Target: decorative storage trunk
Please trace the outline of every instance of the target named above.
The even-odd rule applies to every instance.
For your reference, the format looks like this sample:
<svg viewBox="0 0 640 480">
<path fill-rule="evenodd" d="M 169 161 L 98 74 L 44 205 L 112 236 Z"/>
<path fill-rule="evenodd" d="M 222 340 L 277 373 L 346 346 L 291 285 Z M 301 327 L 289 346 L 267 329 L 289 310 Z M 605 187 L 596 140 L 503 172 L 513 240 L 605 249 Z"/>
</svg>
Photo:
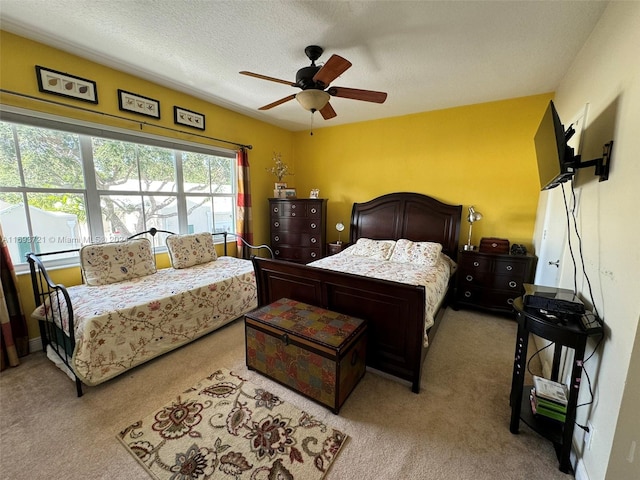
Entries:
<svg viewBox="0 0 640 480">
<path fill-rule="evenodd" d="M 245 315 L 246 359 L 248 368 L 253 369 L 328 407 L 336 413 L 364 374 L 366 355 L 366 324 L 363 320 L 296 301 L 284 298 Z"/>
</svg>

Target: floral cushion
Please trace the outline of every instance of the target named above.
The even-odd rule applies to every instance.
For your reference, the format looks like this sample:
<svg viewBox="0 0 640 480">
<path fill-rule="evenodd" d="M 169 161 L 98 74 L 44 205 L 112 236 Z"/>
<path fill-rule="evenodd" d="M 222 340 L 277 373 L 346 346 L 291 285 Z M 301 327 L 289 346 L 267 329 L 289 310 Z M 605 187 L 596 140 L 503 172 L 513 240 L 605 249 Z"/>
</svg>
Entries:
<svg viewBox="0 0 640 480">
<path fill-rule="evenodd" d="M 116 242 L 87 245 L 81 248 L 80 253 L 81 268 L 86 284 L 93 286 L 104 285 L 149 275 L 156 273 L 156 265 L 150 241 L 146 237 L 122 242 Z"/>
<path fill-rule="evenodd" d="M 399 239 L 396 243 L 396 245 L 390 258 L 390 261 L 401 263 L 409 263 L 417 265 L 434 266 L 439 262 L 442 250 L 442 245 L 438 243 L 428 242 L 415 242 L 405 239 Z"/>
<path fill-rule="evenodd" d="M 392 240 L 375 240 L 364 238 L 360 238 L 349 250 L 349 254 L 380 260 L 389 260 L 392 254 L 396 242 Z"/>
<path fill-rule="evenodd" d="M 180 235 L 175 234 L 167 236 L 166 243 L 171 260 L 172 266 L 177 269 L 190 267 L 196 265 L 207 263 L 217 259 L 217 255 L 213 241 L 213 237 L 210 233 L 204 232 L 203 233 Z"/>
</svg>

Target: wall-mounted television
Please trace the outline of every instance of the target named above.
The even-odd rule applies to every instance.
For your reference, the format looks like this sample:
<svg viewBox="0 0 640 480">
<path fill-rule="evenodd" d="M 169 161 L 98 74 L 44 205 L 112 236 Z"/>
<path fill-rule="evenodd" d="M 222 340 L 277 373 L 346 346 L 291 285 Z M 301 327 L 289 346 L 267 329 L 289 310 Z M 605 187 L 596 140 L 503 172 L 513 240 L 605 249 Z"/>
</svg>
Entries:
<svg viewBox="0 0 640 480">
<path fill-rule="evenodd" d="M 573 131 L 571 127 L 566 133 L 552 101 L 550 101 L 539 126 L 534 138 L 535 147 L 541 190 L 551 189 L 568 180 L 574 175 L 579 158 L 575 156 L 574 151 L 567 143 Z"/>
</svg>

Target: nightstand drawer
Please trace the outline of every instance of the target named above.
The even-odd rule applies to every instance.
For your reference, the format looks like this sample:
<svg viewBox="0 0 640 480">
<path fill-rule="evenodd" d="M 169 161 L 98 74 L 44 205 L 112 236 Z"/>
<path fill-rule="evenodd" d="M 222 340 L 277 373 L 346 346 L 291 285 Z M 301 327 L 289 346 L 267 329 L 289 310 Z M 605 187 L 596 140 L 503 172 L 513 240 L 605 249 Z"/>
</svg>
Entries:
<svg viewBox="0 0 640 480">
<path fill-rule="evenodd" d="M 523 284 L 522 275 L 496 275 L 493 280 L 493 288 L 501 290 L 511 290 L 518 293 L 522 292 L 523 288 Z"/>
<path fill-rule="evenodd" d="M 497 275 L 506 274 L 512 274 L 515 276 L 522 276 L 527 268 L 529 262 L 523 262 L 521 258 L 511 257 L 513 258 L 500 258 L 495 260 L 494 267 L 494 271 Z"/>
<path fill-rule="evenodd" d="M 485 256 L 478 256 L 464 255 L 460 261 L 460 270 L 467 272 L 487 272 L 491 271 L 492 263 L 492 258 Z"/>
</svg>

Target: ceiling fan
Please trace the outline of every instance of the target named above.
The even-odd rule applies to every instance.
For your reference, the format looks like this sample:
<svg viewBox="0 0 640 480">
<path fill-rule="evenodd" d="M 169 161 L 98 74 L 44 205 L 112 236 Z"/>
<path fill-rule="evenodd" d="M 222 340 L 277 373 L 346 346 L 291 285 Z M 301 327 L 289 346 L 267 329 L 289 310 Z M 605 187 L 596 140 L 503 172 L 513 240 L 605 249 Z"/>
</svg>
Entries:
<svg viewBox="0 0 640 480">
<path fill-rule="evenodd" d="M 384 104 L 388 93 L 375 91 L 341 87 L 330 86 L 330 83 L 352 66 L 351 62 L 338 55 L 333 54 L 323 66 L 316 66 L 315 61 L 323 54 L 323 48 L 315 45 L 305 47 L 305 53 L 311 61 L 311 65 L 298 70 L 295 82 L 284 80 L 242 70 L 240 74 L 287 85 L 302 89 L 299 93 L 290 95 L 267 105 L 260 107 L 259 110 L 267 110 L 287 102 L 295 98 L 307 110 L 312 112 L 319 111 L 325 120 L 334 118 L 337 114 L 329 102 L 331 96 Z"/>
</svg>

